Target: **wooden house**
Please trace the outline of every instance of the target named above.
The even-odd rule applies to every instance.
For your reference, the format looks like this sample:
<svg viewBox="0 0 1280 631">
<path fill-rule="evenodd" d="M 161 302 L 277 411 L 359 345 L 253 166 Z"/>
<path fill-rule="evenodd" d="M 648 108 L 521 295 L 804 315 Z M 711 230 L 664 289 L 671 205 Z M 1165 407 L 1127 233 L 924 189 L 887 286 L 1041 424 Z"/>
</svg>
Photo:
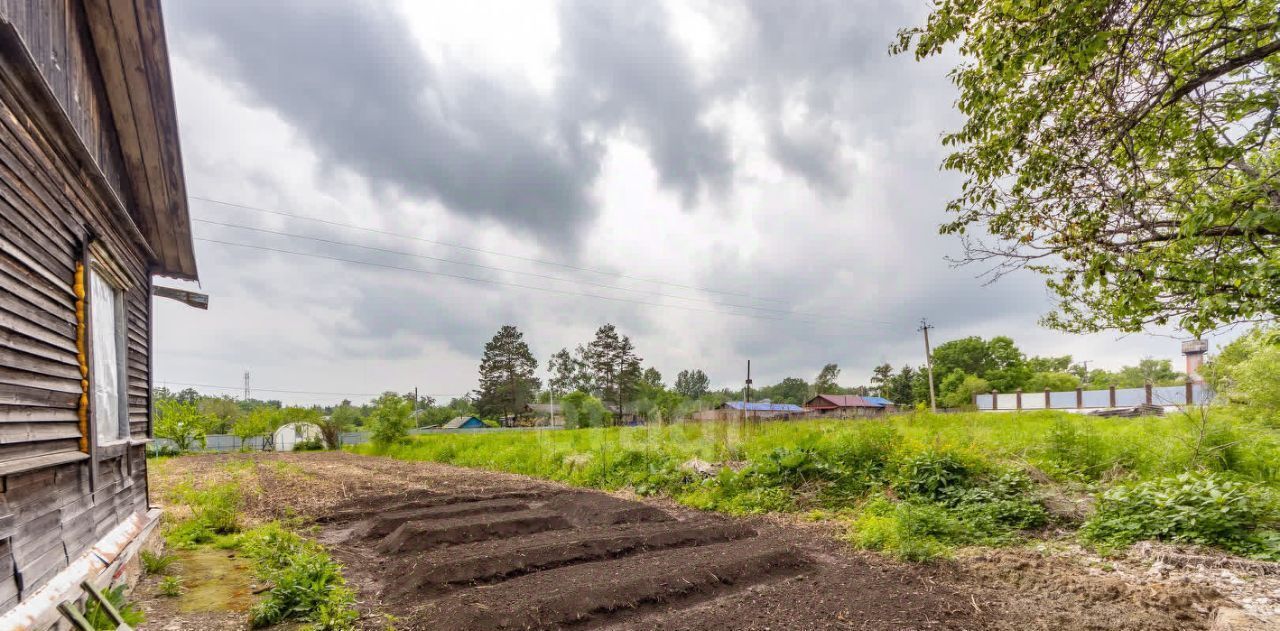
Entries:
<svg viewBox="0 0 1280 631">
<path fill-rule="evenodd" d="M 488 426 L 480 419 L 474 416 L 457 416 L 446 423 L 441 427 L 444 429 L 480 429 Z"/>
<path fill-rule="evenodd" d="M 832 416 L 844 418 L 877 416 L 893 412 L 895 408 L 893 403 L 881 397 L 840 394 L 819 394 L 805 402 L 804 409 L 811 414 L 825 416 Z"/>
<path fill-rule="evenodd" d="M 159 517 L 149 502 L 145 445 L 151 437 L 151 349 L 153 276 L 193 280 L 197 278 L 160 0 L 0 0 L 0 629 L 39 629 L 65 625 L 54 606 L 80 597 L 81 580 L 103 585 L 118 579 Z"/>
</svg>

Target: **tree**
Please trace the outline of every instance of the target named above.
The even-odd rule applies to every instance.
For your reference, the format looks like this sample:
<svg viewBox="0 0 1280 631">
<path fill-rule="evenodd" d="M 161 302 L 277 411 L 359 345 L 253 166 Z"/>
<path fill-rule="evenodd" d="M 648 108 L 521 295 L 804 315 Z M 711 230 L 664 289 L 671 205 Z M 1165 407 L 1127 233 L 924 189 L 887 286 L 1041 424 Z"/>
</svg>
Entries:
<svg viewBox="0 0 1280 631">
<path fill-rule="evenodd" d="M 957 371 L 948 375 L 941 384 L 940 389 L 944 394 L 940 397 L 942 406 L 949 408 L 965 408 L 973 405 L 973 398 L 974 394 L 989 393 L 992 389 L 992 385 L 982 378 Z"/>
<path fill-rule="evenodd" d="M 225 395 L 220 397 L 200 397 L 197 406 L 201 414 L 209 419 L 209 433 L 224 434 L 229 432 L 234 423 L 243 413 L 238 403 L 234 398 Z"/>
<path fill-rule="evenodd" d="M 695 369 L 691 370 L 683 370 L 678 373 L 674 387 L 676 392 L 689 399 L 698 399 L 707 394 L 709 387 L 709 379 L 705 372 L 700 369 Z"/>
<path fill-rule="evenodd" d="M 179 452 L 189 451 L 193 445 L 199 445 L 202 449 L 206 443 L 206 431 L 209 420 L 194 403 L 170 397 L 155 400 L 155 420 L 153 432 L 156 437 L 171 440 Z"/>
<path fill-rule="evenodd" d="M 650 367 L 644 370 L 641 377 L 641 381 L 648 387 L 658 389 L 663 389 L 662 375 L 656 368 Z"/>
<path fill-rule="evenodd" d="M 254 409 L 249 413 L 238 418 L 232 428 L 232 434 L 241 440 L 242 449 L 248 449 L 250 440 L 274 432 L 280 425 L 279 415 L 281 410 L 268 406 L 261 406 Z"/>
<path fill-rule="evenodd" d="M 594 427 L 603 427 L 612 425 L 612 415 L 600 400 L 581 390 L 577 390 L 564 397 L 562 409 L 565 417 L 565 424 L 567 429 Z"/>
<path fill-rule="evenodd" d="M 1026 367 L 1031 373 L 1048 372 L 1062 373 L 1071 371 L 1073 364 L 1071 355 L 1066 355 L 1062 356 L 1035 356 L 1031 357 L 1026 360 Z"/>
<path fill-rule="evenodd" d="M 1081 381 L 1076 375 L 1065 372 L 1037 372 L 1032 374 L 1022 389 L 1026 392 L 1041 392 L 1047 389 L 1054 392 L 1072 391 L 1081 385 Z"/>
<path fill-rule="evenodd" d="M 538 363 L 516 327 L 507 325 L 502 327 L 485 346 L 479 370 L 479 384 L 476 405 L 481 414 L 487 417 L 520 418 L 529 404 L 535 400 L 535 393 L 542 383 L 535 375 Z"/>
<path fill-rule="evenodd" d="M 917 400 L 915 396 L 915 384 L 918 380 L 924 384 L 924 378 L 922 374 L 916 371 L 910 365 L 903 365 L 899 372 L 891 377 L 885 387 L 885 391 L 880 395 L 892 401 L 900 408 L 908 408 L 913 406 Z M 925 383 L 926 391 L 925 400 L 927 400 L 927 383 Z"/>
<path fill-rule="evenodd" d="M 369 424 L 371 431 L 371 440 L 377 449 L 384 449 L 391 445 L 401 441 L 407 436 L 411 424 L 412 402 L 393 392 L 387 392 L 374 401 L 374 405 L 369 415 Z"/>
<path fill-rule="evenodd" d="M 641 376 L 640 364 L 641 358 L 635 354 L 633 345 L 627 336 L 618 334 L 613 324 L 605 324 L 598 329 L 593 340 L 588 344 L 583 354 L 584 362 L 591 373 L 602 398 L 611 398 L 616 404 L 620 412 L 625 402 L 633 395 Z"/>
<path fill-rule="evenodd" d="M 809 385 L 804 379 L 795 377 L 787 377 L 778 383 L 762 388 L 758 391 L 758 399 L 767 399 L 779 403 L 790 403 L 798 405 L 802 404 L 807 400 L 809 392 Z"/>
<path fill-rule="evenodd" d="M 554 394 L 561 395 L 578 388 L 581 371 L 581 362 L 573 357 L 567 348 L 563 348 L 548 359 L 547 364 L 547 370 L 549 374 L 547 385 L 548 389 Z"/>
<path fill-rule="evenodd" d="M 837 381 L 840 373 L 839 365 L 831 363 L 824 366 L 815 379 L 814 384 L 814 389 L 816 394 L 827 394 L 836 393 L 839 388 Z"/>
<path fill-rule="evenodd" d="M 1274 319 L 1280 312 L 1280 266 L 1275 265 L 1280 238 L 1280 180 L 1277 176 L 1276 94 L 1280 65 L 1280 26 L 1274 0 L 1136 2 L 1132 0 L 1009 3 L 1002 0 L 938 0 L 924 27 L 902 29 L 891 52 L 912 52 L 917 59 L 938 55 L 955 43 L 965 59 L 951 74 L 966 123 L 942 141 L 957 148 L 943 164 L 968 176 L 960 196 L 948 205 L 957 216 L 940 231 L 964 236 L 966 260 L 990 263 L 996 276 L 1021 267 L 1041 273 L 1060 300 L 1045 322 L 1064 331 L 1135 330 L 1173 322 L 1194 334 L 1248 319 Z M 989 238 L 968 238 L 969 230 L 985 230 Z"/>
<path fill-rule="evenodd" d="M 948 376 L 957 371 L 964 374 L 976 376 L 989 381 L 992 387 L 1003 392 L 1011 392 L 1022 386 L 1030 376 L 1024 355 L 1011 338 L 1004 336 L 996 336 L 987 341 L 974 335 L 941 344 L 933 350 L 934 370 L 939 379 L 939 393 L 946 392 L 941 385 Z"/>
<path fill-rule="evenodd" d="M 892 378 L 893 374 L 893 369 L 890 364 L 885 363 L 875 367 L 870 382 L 872 391 L 877 396 L 883 396 L 887 391 L 889 382 Z"/>
<path fill-rule="evenodd" d="M 347 400 L 340 405 L 335 407 L 328 416 L 321 419 L 317 422 L 326 445 L 330 449 L 338 449 L 341 445 L 340 437 L 342 433 L 352 428 L 359 417 L 359 412 Z"/>
</svg>

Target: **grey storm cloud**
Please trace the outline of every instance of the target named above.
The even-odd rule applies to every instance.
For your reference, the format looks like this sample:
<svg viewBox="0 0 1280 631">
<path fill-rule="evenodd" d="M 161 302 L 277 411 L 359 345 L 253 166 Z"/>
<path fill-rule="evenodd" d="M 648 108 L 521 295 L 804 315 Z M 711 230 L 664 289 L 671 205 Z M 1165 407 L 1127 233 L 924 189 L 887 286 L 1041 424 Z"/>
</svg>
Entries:
<svg viewBox="0 0 1280 631">
<path fill-rule="evenodd" d="M 425 198 L 436 199 L 453 211 L 490 218 L 541 234 L 572 233 L 591 213 L 587 190 L 596 175 L 598 160 L 560 130 L 546 104 L 529 90 L 453 67 L 439 68 L 422 56 L 403 18 L 387 5 L 346 0 L 229 1 L 177 3 L 167 6 L 179 42 L 187 36 L 214 45 L 201 61 L 228 75 L 255 101 L 267 106 L 298 129 L 327 163 L 352 169 L 378 185 L 389 185 Z"/>
<path fill-rule="evenodd" d="M 728 141 L 723 131 L 710 128 L 698 119 L 709 103 L 703 88 L 697 84 L 689 59 L 672 36 L 668 16 L 657 2 L 605 2 L 574 0 L 562 5 L 560 15 L 561 52 L 564 77 L 559 96 L 563 110 L 579 129 L 592 124 L 608 129 L 621 125 L 635 128 L 643 139 L 664 186 L 678 190 L 687 202 L 692 200 L 706 187 L 724 187 L 733 173 Z"/>
</svg>

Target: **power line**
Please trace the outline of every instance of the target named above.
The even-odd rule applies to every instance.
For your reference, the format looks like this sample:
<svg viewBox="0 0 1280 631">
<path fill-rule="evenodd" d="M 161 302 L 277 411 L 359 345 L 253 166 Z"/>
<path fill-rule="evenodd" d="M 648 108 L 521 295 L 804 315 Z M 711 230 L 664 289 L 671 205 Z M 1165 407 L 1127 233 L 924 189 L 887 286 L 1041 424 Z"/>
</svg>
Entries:
<svg viewBox="0 0 1280 631">
<path fill-rule="evenodd" d="M 568 269 L 705 292 L 748 298 L 755 300 L 784 304 L 790 303 L 786 300 L 756 296 L 746 293 L 734 292 L 678 283 L 573 265 L 468 246 L 460 244 L 444 242 L 401 233 L 319 218 L 283 211 L 236 203 L 195 195 L 187 195 L 192 199 L 236 208 L 329 225 L 418 241 L 436 245 Z"/>
<path fill-rule="evenodd" d="M 200 241 L 225 245 L 342 262 L 360 265 L 454 278 L 464 280 L 566 295 L 666 308 L 779 321 L 785 321 L 787 318 L 775 317 L 752 313 L 737 313 L 729 311 L 706 309 L 680 305 L 657 303 L 631 299 L 542 287 L 428 270 L 324 255 L 249 244 L 225 241 L 197 236 L 196 241 Z"/>
<path fill-rule="evenodd" d="M 682 296 L 653 291 L 634 289 L 592 281 L 567 278 L 533 272 L 529 272 L 437 257 L 408 251 L 371 246 L 338 240 L 273 230 L 238 224 L 198 218 L 193 218 L 194 222 L 230 228 L 361 249 L 472 267 L 487 270 L 528 276 L 566 283 L 579 283 L 607 289 L 651 295 L 673 299 L 699 302 L 715 306 L 755 310 L 782 315 L 796 315 L 822 319 L 841 320 L 889 325 L 894 324 L 886 321 L 870 320 L 840 316 L 830 316 L 819 314 L 741 304 L 717 302 L 703 298 Z"/>
<path fill-rule="evenodd" d="M 288 394 L 324 395 L 329 396 L 380 396 L 384 393 L 331 392 L 323 391 L 306 391 L 265 388 L 254 386 L 253 391 Z M 183 382 L 161 379 L 161 385 L 176 385 L 192 387 L 199 387 L 219 389 L 240 390 L 243 386 L 238 386 L 207 384 Z M 462 396 L 461 394 L 424 394 L 424 396 L 439 397 Z"/>
</svg>

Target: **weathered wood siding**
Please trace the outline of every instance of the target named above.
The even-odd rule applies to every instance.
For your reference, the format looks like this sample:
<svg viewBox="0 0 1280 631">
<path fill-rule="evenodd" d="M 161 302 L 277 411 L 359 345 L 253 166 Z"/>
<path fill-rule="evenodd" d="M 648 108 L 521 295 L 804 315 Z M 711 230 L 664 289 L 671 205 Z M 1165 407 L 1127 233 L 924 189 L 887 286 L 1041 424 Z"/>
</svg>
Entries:
<svg viewBox="0 0 1280 631">
<path fill-rule="evenodd" d="M 127 516 L 147 509 L 146 466 L 143 440 L 148 437 L 150 293 L 149 257 L 134 235 L 137 231 L 110 200 L 125 180 L 120 174 L 119 152 L 100 91 L 91 44 L 85 40 L 84 10 L 77 2 L 0 0 L 0 18 L 18 28 L 47 88 L 10 42 L 0 48 L 0 612 L 37 588 Z M 74 271 L 91 241 L 104 248 L 132 285 L 124 294 L 127 323 L 127 385 L 131 442 L 99 447 L 90 428 L 91 456 L 81 451 L 77 411 L 81 389 L 76 333 Z"/>
<path fill-rule="evenodd" d="M 0 0 L 0 19 L 11 23 L 22 38 L 30 55 L 84 144 L 113 189 L 127 208 L 133 208 L 133 196 L 117 134 L 107 102 L 104 86 L 89 34 L 85 8 L 80 0 Z"/>
</svg>

